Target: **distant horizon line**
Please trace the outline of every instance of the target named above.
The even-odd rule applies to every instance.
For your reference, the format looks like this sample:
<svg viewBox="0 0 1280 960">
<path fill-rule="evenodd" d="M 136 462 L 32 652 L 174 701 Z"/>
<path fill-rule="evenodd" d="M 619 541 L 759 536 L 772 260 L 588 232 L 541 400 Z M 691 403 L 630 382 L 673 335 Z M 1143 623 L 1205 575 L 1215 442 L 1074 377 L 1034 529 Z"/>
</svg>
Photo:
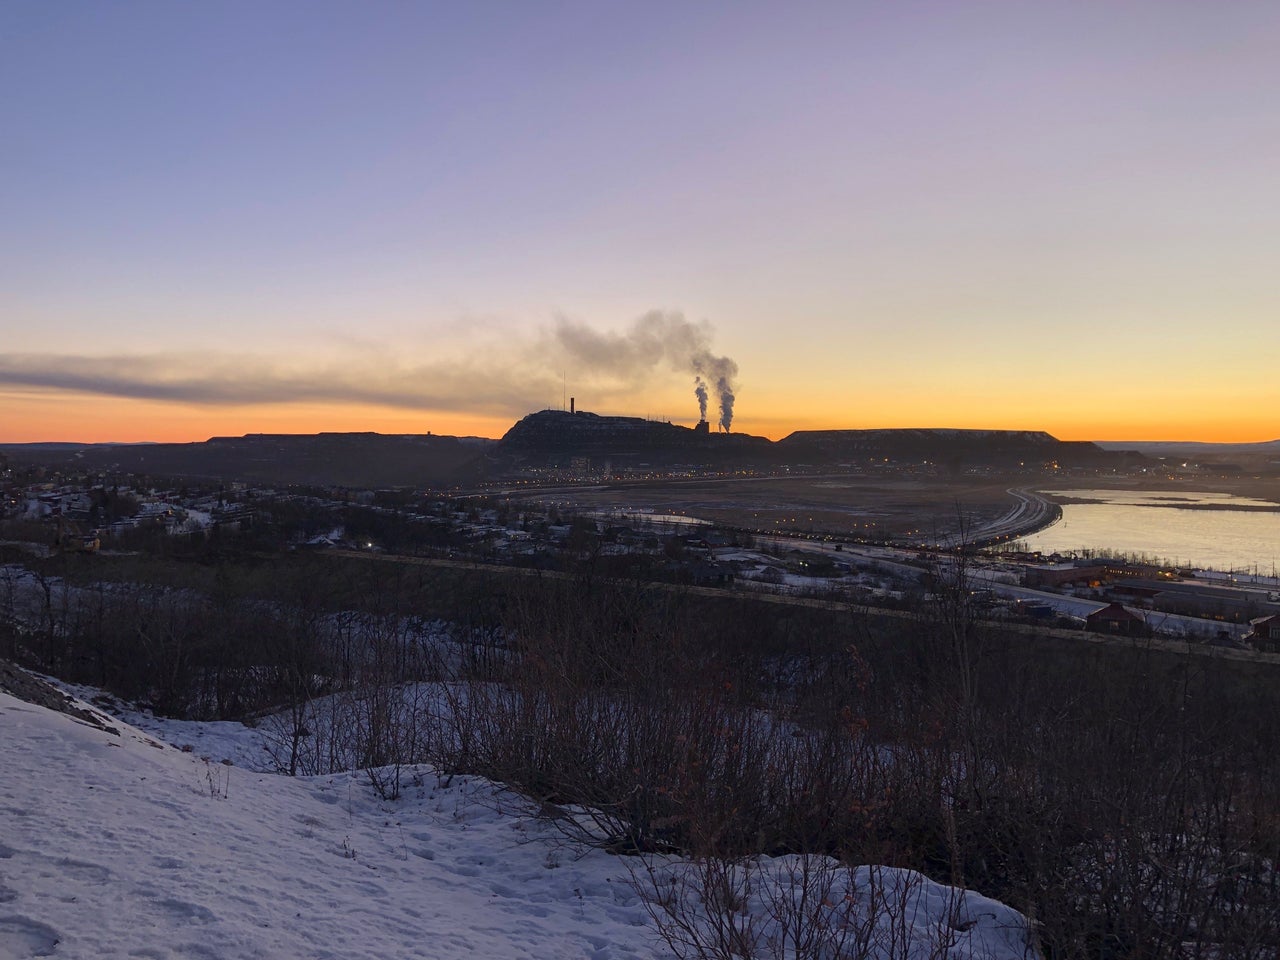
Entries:
<svg viewBox="0 0 1280 960">
<path fill-rule="evenodd" d="M 217 439 L 242 439 L 258 436 L 317 436 L 370 435 L 390 437 L 429 437 L 498 441 L 501 437 L 490 437 L 473 434 L 437 433 L 433 431 L 417 432 L 384 432 L 376 430 L 344 430 L 332 431 L 321 430 L 310 432 L 252 431 L 241 434 L 214 434 L 203 439 L 183 440 L 108 440 L 96 441 L 74 440 L 0 440 L 0 447 L 15 447 L 66 446 L 70 447 L 170 445 L 207 443 Z M 1043 433 L 1060 442 L 1080 442 L 1062 440 L 1047 429 L 984 427 L 917 426 L 913 427 L 863 427 L 807 428 L 794 430 L 790 433 L 813 432 L 904 431 L 928 430 L 962 432 Z M 1108 440 L 1088 439 L 1083 442 L 1114 447 L 1130 444 L 1146 446 L 1169 445 L 1192 445 L 1208 447 L 1262 447 L 1280 443 L 1280 437 L 1256 441 L 1211 441 L 1192 439 L 1138 439 Z"/>
</svg>

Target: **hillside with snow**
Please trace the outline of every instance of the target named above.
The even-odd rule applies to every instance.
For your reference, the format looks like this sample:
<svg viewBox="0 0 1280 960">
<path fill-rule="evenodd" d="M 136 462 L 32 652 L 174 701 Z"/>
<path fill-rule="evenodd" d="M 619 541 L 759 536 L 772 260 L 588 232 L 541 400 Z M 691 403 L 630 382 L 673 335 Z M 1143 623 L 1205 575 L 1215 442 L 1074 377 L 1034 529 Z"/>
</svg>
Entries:
<svg viewBox="0 0 1280 960">
<path fill-rule="evenodd" d="M 250 767 L 268 765 L 257 732 L 237 724 L 199 724 L 141 718 L 149 730 L 106 716 L 107 730 L 0 692 L 0 957 L 127 958 L 357 958 L 460 957 L 623 958 L 669 956 L 633 879 L 633 859 L 568 848 L 518 800 L 482 780 L 438 777 L 430 768 L 413 768 L 398 801 L 381 800 L 362 773 L 293 779 Z M 910 936 L 869 942 L 869 956 L 1023 957 L 1022 918 L 999 903 L 933 884 L 905 871 L 884 871 L 885 888 L 900 896 L 895 923 Z M 775 936 L 767 922 L 754 926 L 762 948 Z M 659 869 L 679 872 L 681 863 L 665 859 Z M 860 894 L 846 884 L 844 900 L 852 904 Z"/>
<path fill-rule="evenodd" d="M 603 854 L 576 860 L 543 838 L 539 825 L 501 808 L 501 799 L 488 785 L 458 778 L 444 783 L 424 770 L 395 804 L 380 800 L 362 775 L 293 779 L 202 758 L 234 746 L 214 732 L 189 754 L 127 724 L 114 723 L 114 734 L 0 693 L 3 781 L 0 792 L 0 956 L 207 958 L 292 957 L 330 958 L 461 957 L 654 957 L 644 908 L 618 861 Z"/>
</svg>

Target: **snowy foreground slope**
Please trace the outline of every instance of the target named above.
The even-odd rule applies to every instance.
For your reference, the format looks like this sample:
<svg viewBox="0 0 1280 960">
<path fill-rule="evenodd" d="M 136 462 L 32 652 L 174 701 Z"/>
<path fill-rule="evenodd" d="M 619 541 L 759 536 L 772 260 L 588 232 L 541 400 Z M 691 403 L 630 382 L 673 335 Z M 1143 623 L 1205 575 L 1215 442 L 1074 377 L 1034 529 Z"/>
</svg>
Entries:
<svg viewBox="0 0 1280 960">
<path fill-rule="evenodd" d="M 0 693 L 0 958 L 342 958 L 478 957 L 615 958 L 668 956 L 631 882 L 626 861 L 597 851 L 578 858 L 483 780 L 443 782 L 423 768 L 396 802 L 381 801 L 360 774 L 294 779 L 216 762 L 228 752 L 251 759 L 254 732 L 235 725 L 147 724 L 176 742 L 195 744 L 188 753 L 126 723 L 114 722 L 118 735 Z M 1008 923 L 1016 913 L 970 894 L 963 956 L 1022 957 Z M 928 884 L 931 897 L 948 889 Z"/>
<path fill-rule="evenodd" d="M 124 724 L 116 736 L 0 693 L 0 957 L 298 958 L 499 957 L 654 957 L 643 904 L 625 882 L 626 872 L 617 859 L 602 855 L 575 862 L 543 843 L 524 842 L 526 822 L 475 801 L 476 784 L 439 787 L 431 776 L 393 805 L 379 801 L 360 775 L 294 779 L 201 761 Z"/>
</svg>

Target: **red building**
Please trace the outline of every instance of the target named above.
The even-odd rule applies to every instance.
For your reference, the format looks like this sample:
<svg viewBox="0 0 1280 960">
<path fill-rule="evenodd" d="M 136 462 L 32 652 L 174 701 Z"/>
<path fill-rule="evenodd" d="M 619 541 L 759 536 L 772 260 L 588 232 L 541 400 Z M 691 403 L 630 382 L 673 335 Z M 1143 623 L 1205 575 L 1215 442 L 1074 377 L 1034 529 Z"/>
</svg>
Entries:
<svg viewBox="0 0 1280 960">
<path fill-rule="evenodd" d="M 1251 621 L 1251 632 L 1243 639 L 1252 644 L 1258 649 L 1263 651 L 1280 652 L 1280 615 L 1273 615 L 1260 618 Z"/>
<path fill-rule="evenodd" d="M 1143 615 L 1117 603 L 1113 602 L 1086 617 L 1086 629 L 1099 633 L 1116 634 L 1132 636 L 1149 636 L 1150 630 Z"/>
</svg>

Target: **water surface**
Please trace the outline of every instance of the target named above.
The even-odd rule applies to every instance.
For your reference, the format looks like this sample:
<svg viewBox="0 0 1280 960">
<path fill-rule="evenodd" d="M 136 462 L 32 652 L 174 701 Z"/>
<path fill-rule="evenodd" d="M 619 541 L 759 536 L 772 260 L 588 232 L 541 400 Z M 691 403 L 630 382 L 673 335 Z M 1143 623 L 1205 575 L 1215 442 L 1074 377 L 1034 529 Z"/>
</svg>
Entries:
<svg viewBox="0 0 1280 960">
<path fill-rule="evenodd" d="M 1270 501 L 1204 491 L 1131 491 L 1082 489 L 1041 492 L 1062 501 L 1063 518 L 1056 524 L 1023 540 L 1029 548 L 1047 553 L 1085 550 L 1108 551 L 1175 563 L 1180 566 L 1272 574 L 1280 567 L 1280 504 Z"/>
</svg>

